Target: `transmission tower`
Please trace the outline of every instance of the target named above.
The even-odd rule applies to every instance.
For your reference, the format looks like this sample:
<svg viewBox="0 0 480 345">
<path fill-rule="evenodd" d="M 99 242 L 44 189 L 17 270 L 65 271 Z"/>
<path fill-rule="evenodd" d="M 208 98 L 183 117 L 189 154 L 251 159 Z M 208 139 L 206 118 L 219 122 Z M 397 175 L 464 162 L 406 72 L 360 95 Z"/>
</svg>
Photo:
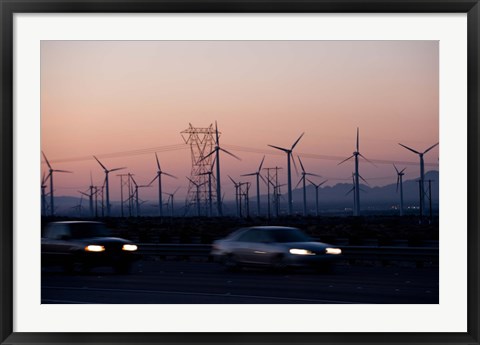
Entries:
<svg viewBox="0 0 480 345">
<path fill-rule="evenodd" d="M 209 186 L 215 185 L 216 181 L 216 177 L 212 173 L 212 168 L 214 164 L 214 155 L 206 156 L 215 149 L 215 129 L 212 123 L 206 128 L 193 127 L 190 123 L 188 128 L 181 132 L 182 137 L 186 144 L 190 145 L 191 155 L 191 170 L 190 181 L 188 187 L 186 204 L 189 209 L 196 209 L 200 208 L 203 215 L 208 215 L 207 210 L 209 210 L 210 200 L 217 198 L 216 190 L 212 187 L 209 194 Z M 197 195 L 197 185 L 200 186 Z"/>
</svg>

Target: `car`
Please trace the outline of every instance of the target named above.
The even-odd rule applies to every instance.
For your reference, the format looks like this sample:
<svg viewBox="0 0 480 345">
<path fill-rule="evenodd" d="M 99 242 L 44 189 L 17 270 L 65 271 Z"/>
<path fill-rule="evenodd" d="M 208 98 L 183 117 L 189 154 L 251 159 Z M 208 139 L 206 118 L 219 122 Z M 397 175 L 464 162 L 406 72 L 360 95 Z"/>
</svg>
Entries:
<svg viewBox="0 0 480 345">
<path fill-rule="evenodd" d="M 63 221 L 61 222 L 52 222 L 47 224 L 42 234 L 41 243 L 41 251 L 42 267 L 53 266 L 62 266 L 68 272 L 72 273 L 77 271 L 88 272 L 92 267 L 108 266 L 112 267 L 116 273 L 129 273 L 132 262 L 137 259 L 138 246 L 132 242 L 128 240 L 111 236 L 111 232 L 104 223 L 91 221 Z"/>
<path fill-rule="evenodd" d="M 244 266 L 261 266 L 281 270 L 298 267 L 311 267 L 321 271 L 329 271 L 333 262 L 341 257 L 342 252 L 340 248 L 316 241 L 297 228 L 277 226 L 257 226 L 239 229 L 225 238 L 213 241 L 211 255 L 215 261 L 223 263 L 228 270 L 236 270 Z"/>
</svg>

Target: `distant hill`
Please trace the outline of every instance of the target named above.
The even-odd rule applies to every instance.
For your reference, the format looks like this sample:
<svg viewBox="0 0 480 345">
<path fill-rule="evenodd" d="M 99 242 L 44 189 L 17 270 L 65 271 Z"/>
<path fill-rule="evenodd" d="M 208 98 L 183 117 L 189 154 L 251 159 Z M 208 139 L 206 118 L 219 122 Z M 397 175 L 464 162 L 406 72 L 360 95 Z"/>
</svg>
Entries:
<svg viewBox="0 0 480 345">
<path fill-rule="evenodd" d="M 364 183 L 360 185 L 361 192 L 360 197 L 362 210 L 370 209 L 375 210 L 386 210 L 398 207 L 400 200 L 400 194 L 397 190 L 396 182 L 382 187 L 371 187 Z M 322 212 L 329 211 L 347 210 L 353 208 L 353 193 L 346 194 L 353 188 L 352 183 L 340 183 L 333 186 L 319 187 L 319 207 Z M 60 196 L 55 198 L 56 213 L 59 215 L 70 216 L 88 216 L 89 212 L 89 204 L 88 199 L 83 198 L 81 212 L 79 207 L 81 198 L 75 197 Z M 414 208 L 419 206 L 419 186 L 418 179 L 403 180 L 404 202 L 405 208 Z M 432 180 L 432 209 L 438 209 L 439 197 L 439 171 L 430 171 L 425 174 L 426 185 L 425 188 L 428 196 L 428 180 Z M 295 212 L 301 212 L 303 209 L 303 188 L 298 188 L 292 191 Z M 307 205 L 310 213 L 313 213 L 315 208 L 315 187 L 309 184 L 306 188 L 307 192 Z M 142 215 L 156 216 L 156 210 L 147 203 L 142 208 Z M 282 187 L 282 197 L 280 201 L 280 208 L 285 210 L 287 206 L 287 187 Z M 225 201 L 225 213 L 235 213 L 235 206 L 234 201 Z M 120 212 L 120 203 L 114 201 L 112 204 L 112 214 L 117 217 Z M 253 193 L 250 196 L 250 206 L 252 214 L 256 211 L 256 199 Z M 179 210 L 184 206 L 184 200 L 179 200 L 174 209 Z M 261 199 L 265 211 L 267 200 L 267 196 L 262 194 Z M 426 206 L 428 209 L 428 199 L 426 199 Z M 97 212 L 101 213 L 100 205 Z"/>
</svg>

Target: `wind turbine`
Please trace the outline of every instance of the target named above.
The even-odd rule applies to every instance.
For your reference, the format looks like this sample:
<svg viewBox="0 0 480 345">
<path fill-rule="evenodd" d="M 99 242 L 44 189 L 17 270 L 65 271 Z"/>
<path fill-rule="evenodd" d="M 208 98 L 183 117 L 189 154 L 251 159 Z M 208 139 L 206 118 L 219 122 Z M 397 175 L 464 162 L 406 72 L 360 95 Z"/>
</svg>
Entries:
<svg viewBox="0 0 480 345">
<path fill-rule="evenodd" d="M 397 186 L 396 188 L 398 193 L 399 186 L 400 188 L 400 216 L 403 216 L 404 209 L 403 196 L 403 178 L 404 172 L 406 168 L 405 168 L 400 171 L 399 171 L 395 165 L 394 163 L 393 165 L 397 174 Z"/>
<path fill-rule="evenodd" d="M 106 206 L 107 212 L 106 216 L 109 217 L 110 215 L 110 210 L 111 204 L 110 206 L 109 191 L 109 182 L 108 177 L 110 172 L 126 169 L 126 167 L 110 169 L 110 170 L 105 167 L 97 158 L 98 157 L 93 156 L 95 159 L 100 165 L 104 170 L 105 174 L 105 178 L 106 198 Z"/>
<path fill-rule="evenodd" d="M 157 178 L 158 180 L 158 184 L 159 212 L 159 216 L 163 218 L 163 213 L 162 192 L 162 179 L 161 181 L 162 174 L 177 179 L 177 177 L 161 170 L 161 169 L 157 153 L 155 153 L 156 160 L 157 166 L 157 174 L 153 180 L 149 183 L 149 185 L 153 183 Z"/>
<path fill-rule="evenodd" d="M 215 126 L 216 144 L 214 150 L 205 156 L 202 160 L 207 158 L 211 155 L 215 153 L 216 155 L 215 159 L 216 161 L 216 165 L 217 199 L 217 210 L 219 216 L 223 216 L 222 205 L 221 195 L 220 160 L 220 150 L 235 158 L 241 160 L 239 157 L 220 147 L 219 138 L 219 134 L 216 120 L 215 122 Z"/>
<path fill-rule="evenodd" d="M 303 164 L 299 156 L 297 156 L 301 166 L 302 172 L 302 176 L 297 185 L 295 188 L 297 188 L 299 184 L 303 182 L 303 215 L 306 216 L 307 216 L 307 210 L 306 191 L 306 176 L 315 176 L 320 177 L 322 176 L 312 173 L 307 173 L 304 168 Z"/>
<path fill-rule="evenodd" d="M 78 191 L 78 192 L 85 196 L 89 198 L 89 205 L 90 217 L 93 217 L 94 215 L 93 202 L 94 193 L 95 195 L 93 181 L 91 171 L 90 173 L 90 185 L 88 189 L 89 193 L 90 194 L 84 193 L 86 192 Z"/>
<path fill-rule="evenodd" d="M 354 207 L 354 216 L 360 216 L 360 207 L 359 178 L 366 182 L 359 174 L 359 156 L 374 165 L 374 164 L 365 157 L 359 152 L 359 128 L 357 127 L 356 147 L 356 151 L 354 151 L 352 155 L 344 160 L 337 165 L 339 165 L 353 158 L 355 159 L 354 185 L 355 189 L 354 188 L 355 193 L 354 196 L 355 200 Z"/>
<path fill-rule="evenodd" d="M 209 217 L 212 217 L 213 213 L 213 207 L 212 203 L 213 199 L 212 194 L 212 184 L 213 166 L 215 162 L 215 158 L 214 161 L 211 166 L 209 171 L 202 173 L 198 174 L 201 175 L 208 175 L 208 192 L 209 212 Z"/>
<path fill-rule="evenodd" d="M 266 182 L 262 175 L 260 174 L 265 157 L 266 156 L 264 156 L 257 171 L 256 172 L 242 175 L 240 176 L 256 176 L 256 182 L 257 202 L 257 216 L 260 216 L 260 178 L 265 182 Z"/>
<path fill-rule="evenodd" d="M 321 186 L 328 181 L 326 180 L 324 181 L 319 184 L 315 184 L 315 183 L 308 179 L 307 180 L 315 187 L 316 195 L 316 216 L 319 216 L 319 201 L 318 194 L 320 185 Z"/>
<path fill-rule="evenodd" d="M 208 182 L 206 182 L 206 181 L 200 184 L 197 183 L 190 179 L 191 178 L 186 177 L 190 182 L 196 186 L 196 197 L 197 211 L 197 215 L 199 218 L 201 214 L 200 209 L 200 187 Z"/>
<path fill-rule="evenodd" d="M 292 152 L 295 147 L 298 143 L 305 133 L 302 133 L 298 139 L 293 144 L 290 149 L 288 149 L 272 145 L 267 145 L 269 146 L 285 152 L 286 154 L 287 152 L 287 163 L 288 183 L 288 211 L 289 215 L 293 215 L 293 203 L 292 194 L 291 173 L 291 160 Z M 295 162 L 293 159 L 293 163 L 295 166 Z"/>
<path fill-rule="evenodd" d="M 170 211 L 171 213 L 171 217 L 175 216 L 174 215 L 174 196 L 180 188 L 181 187 L 177 187 L 177 189 L 172 193 L 164 193 L 168 195 L 168 197 L 167 204 L 170 200 L 171 209 Z"/>
<path fill-rule="evenodd" d="M 136 209 L 137 217 L 140 217 L 140 211 L 139 194 L 139 188 L 150 187 L 151 185 L 151 183 L 147 185 L 138 185 L 133 177 L 133 175 L 130 175 L 130 177 L 135 186 L 135 193 L 134 191 L 136 205 Z M 143 205 L 143 202 L 142 203 Z"/>
<path fill-rule="evenodd" d="M 424 161 L 423 156 L 428 152 L 439 144 L 438 141 L 437 143 L 426 149 L 425 151 L 421 152 L 415 150 L 407 146 L 400 143 L 398 144 L 401 146 L 414 153 L 418 155 L 420 159 L 420 185 L 421 183 L 420 190 L 420 217 L 423 217 L 423 213 L 425 208 L 424 201 L 425 194 L 424 183 Z"/>
<path fill-rule="evenodd" d="M 45 176 L 45 173 L 43 173 L 41 183 L 41 200 L 42 206 L 41 204 L 42 210 L 42 216 L 46 216 L 47 214 L 46 195 L 46 191 L 45 191 L 47 186 L 46 184 L 48 177 L 49 176 Z"/>
<path fill-rule="evenodd" d="M 234 185 L 235 189 L 236 205 L 236 210 L 237 216 L 238 218 L 240 214 L 239 211 L 239 189 L 241 185 L 233 180 L 231 176 L 228 176 L 230 180 L 231 180 Z"/>
<path fill-rule="evenodd" d="M 70 171 L 54 169 L 52 167 L 43 151 L 42 150 L 42 154 L 48 167 L 49 167 L 49 173 L 47 177 L 45 177 L 50 179 L 50 208 L 51 214 L 50 214 L 53 218 L 55 209 L 54 204 L 54 195 L 53 174 L 54 172 L 73 173 Z"/>
</svg>

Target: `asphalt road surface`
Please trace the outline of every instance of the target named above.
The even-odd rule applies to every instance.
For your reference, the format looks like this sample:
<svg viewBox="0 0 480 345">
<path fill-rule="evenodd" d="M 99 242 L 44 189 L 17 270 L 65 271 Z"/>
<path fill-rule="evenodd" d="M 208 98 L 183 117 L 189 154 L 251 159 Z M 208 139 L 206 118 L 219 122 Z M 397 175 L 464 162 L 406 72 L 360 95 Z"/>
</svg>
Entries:
<svg viewBox="0 0 480 345">
<path fill-rule="evenodd" d="M 70 303 L 93 304 L 118 304 L 122 303 L 143 304 L 203 304 L 207 303 L 222 304 L 271 304 L 306 303 L 310 304 L 339 303 L 381 303 L 396 304 L 400 303 L 425 304 L 439 303 L 438 267 L 423 268 L 393 267 L 370 267 L 338 265 L 332 273 L 319 273 L 311 271 L 299 271 L 278 273 L 257 269 L 245 269 L 239 272 L 226 272 L 220 264 L 207 262 L 183 261 L 138 261 L 134 266 L 130 275 L 116 275 L 108 268 L 97 268 L 86 274 L 68 275 L 54 268 L 42 269 L 42 304 Z"/>
</svg>

